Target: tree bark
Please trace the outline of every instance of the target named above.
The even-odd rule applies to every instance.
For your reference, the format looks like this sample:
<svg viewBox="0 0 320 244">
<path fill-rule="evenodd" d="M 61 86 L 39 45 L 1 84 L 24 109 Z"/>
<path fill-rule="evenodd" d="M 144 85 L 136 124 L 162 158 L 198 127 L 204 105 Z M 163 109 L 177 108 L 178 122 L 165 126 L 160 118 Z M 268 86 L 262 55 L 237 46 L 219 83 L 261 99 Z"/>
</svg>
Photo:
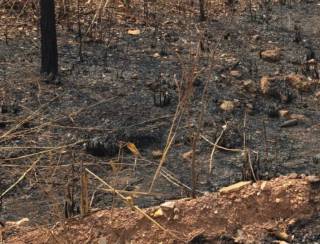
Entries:
<svg viewBox="0 0 320 244">
<path fill-rule="evenodd" d="M 199 0 L 199 9 L 200 13 L 199 20 L 201 21 L 205 21 L 206 19 L 205 12 L 204 1 L 206 0 Z"/>
<path fill-rule="evenodd" d="M 40 0 L 40 11 L 41 19 L 40 17 L 41 39 L 41 68 L 40 73 L 48 76 L 50 75 L 53 79 L 58 73 L 58 62 L 57 41 L 56 34 L 55 11 L 55 7 L 54 0 Z"/>
</svg>

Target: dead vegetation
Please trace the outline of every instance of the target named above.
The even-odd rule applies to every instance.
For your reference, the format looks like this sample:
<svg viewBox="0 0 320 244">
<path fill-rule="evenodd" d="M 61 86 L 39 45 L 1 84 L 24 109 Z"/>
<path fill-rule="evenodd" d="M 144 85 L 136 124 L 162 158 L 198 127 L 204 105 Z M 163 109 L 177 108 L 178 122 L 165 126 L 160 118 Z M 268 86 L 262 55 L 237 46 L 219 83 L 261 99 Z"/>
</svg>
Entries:
<svg viewBox="0 0 320 244">
<path fill-rule="evenodd" d="M 1 222 L 29 217 L 31 225 L 51 225 L 56 222 L 64 223 L 64 219 L 79 215 L 84 216 L 96 208 L 112 208 L 107 214 L 114 221 L 127 221 L 127 213 L 115 208 L 128 205 L 149 220 L 137 229 L 140 243 L 144 237 L 151 242 L 158 232 L 147 237 L 141 234 L 148 231 L 151 223 L 166 232 L 165 222 L 156 220 L 143 207 L 159 204 L 167 199 L 197 196 L 241 180 L 254 181 L 269 179 L 282 174 L 295 173 L 305 175 L 319 175 L 319 84 L 319 36 L 320 6 L 315 2 L 237 1 L 103 1 L 56 1 L 56 12 L 60 73 L 55 83 L 44 82 L 39 75 L 39 54 L 38 1 L 0 0 L 0 94 L 0 165 L 1 169 L 0 190 L 2 203 Z M 231 243 L 231 239 L 242 242 L 255 240 L 254 231 L 264 229 L 255 222 L 246 236 L 242 222 L 223 222 L 209 235 L 208 228 L 214 221 L 214 215 L 202 212 L 195 201 L 189 213 L 200 211 L 199 220 L 209 224 L 198 229 L 182 231 L 182 236 L 174 229 L 170 235 L 160 235 L 158 241 L 172 239 L 190 242 L 209 237 L 209 242 Z M 44 231 L 51 242 L 60 242 L 68 232 L 65 224 Z M 273 209 L 272 204 L 259 206 L 249 202 L 247 208 Z M 83 235 L 81 241 L 98 240 L 93 231 L 92 236 Z M 262 232 L 261 240 L 268 243 L 269 239 Z M 117 238 L 126 238 L 121 228 Z M 287 180 L 293 182 L 307 184 L 305 180 Z M 310 205 L 299 205 L 302 211 Z M 93 215 L 80 222 L 95 219 Z"/>
</svg>

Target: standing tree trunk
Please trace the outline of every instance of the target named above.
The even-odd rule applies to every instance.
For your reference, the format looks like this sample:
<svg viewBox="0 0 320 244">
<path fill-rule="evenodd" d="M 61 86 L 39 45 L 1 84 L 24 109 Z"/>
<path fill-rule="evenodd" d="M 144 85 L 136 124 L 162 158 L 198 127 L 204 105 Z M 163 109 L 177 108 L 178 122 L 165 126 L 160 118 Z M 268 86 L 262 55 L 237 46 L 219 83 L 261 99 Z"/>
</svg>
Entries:
<svg viewBox="0 0 320 244">
<path fill-rule="evenodd" d="M 199 0 L 199 10 L 200 14 L 199 19 L 201 21 L 205 21 L 206 19 L 205 12 L 204 1 L 206 0 Z"/>
<path fill-rule="evenodd" d="M 40 17 L 41 39 L 41 73 L 45 76 L 48 81 L 53 81 L 58 73 L 58 62 L 57 43 L 56 32 L 55 13 L 55 9 L 54 0 L 40 0 L 40 11 L 41 19 Z"/>
</svg>

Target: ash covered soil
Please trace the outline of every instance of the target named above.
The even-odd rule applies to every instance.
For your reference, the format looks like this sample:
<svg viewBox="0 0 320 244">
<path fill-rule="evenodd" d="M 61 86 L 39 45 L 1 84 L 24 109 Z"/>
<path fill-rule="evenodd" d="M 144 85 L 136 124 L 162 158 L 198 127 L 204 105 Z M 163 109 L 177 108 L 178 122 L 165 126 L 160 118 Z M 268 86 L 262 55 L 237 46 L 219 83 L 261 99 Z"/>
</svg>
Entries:
<svg viewBox="0 0 320 244">
<path fill-rule="evenodd" d="M 76 16 L 63 17 L 61 8 L 57 5 L 57 22 L 60 75 L 58 84 L 44 83 L 39 75 L 40 59 L 39 52 L 40 48 L 37 9 L 26 8 L 26 13 L 20 14 L 19 6 L 10 10 L 7 5 L 1 6 L 0 49 L 0 90 L 1 94 L 0 127 L 0 189 L 2 194 L 27 171 L 26 177 L 2 197 L 1 222 L 13 221 L 28 217 L 30 225 L 51 225 L 66 218 L 66 202 L 72 203 L 71 215 L 78 215 L 80 192 L 80 167 L 86 167 L 117 189 L 129 192 L 148 192 L 153 179 L 180 101 L 179 97 L 188 83 L 192 83 L 187 103 L 175 131 L 175 137 L 161 171 L 149 195 L 135 194 L 135 203 L 142 207 L 157 205 L 166 200 L 190 197 L 192 185 L 191 154 L 193 135 L 199 125 L 199 117 L 205 104 L 196 154 L 196 171 L 197 195 L 201 195 L 242 180 L 244 160 L 243 151 L 244 145 L 255 164 L 256 177 L 265 180 L 292 173 L 304 176 L 319 174 L 320 94 L 317 62 L 320 58 L 320 6 L 318 1 L 310 1 L 280 4 L 275 2 L 265 3 L 252 2 L 254 10 L 252 17 L 246 3 L 240 1 L 231 6 L 220 3 L 208 3 L 207 21 L 198 22 L 196 7 L 187 4 L 180 6 L 176 3 L 149 3 L 149 16 L 145 18 L 141 5 L 136 1 L 129 10 L 115 2 L 109 7 L 99 25 L 93 24 L 91 36 L 85 34 L 94 15 L 89 6 L 82 7 L 83 39 L 82 54 L 83 60 L 79 61 L 79 36 L 77 32 Z M 123 207 L 122 201 L 105 191 L 105 186 L 91 176 L 89 180 L 89 194 L 92 208 Z M 163 107 L 153 101 L 159 96 L 160 90 L 167 94 L 168 100 Z M 128 142 L 134 143 L 140 153 L 137 158 L 123 145 Z M 200 102 L 206 86 L 207 92 L 204 102 Z M 211 156 L 215 141 L 219 146 Z M 316 219 L 310 225 L 319 225 Z M 180 94 L 177 84 L 181 84 Z"/>
</svg>

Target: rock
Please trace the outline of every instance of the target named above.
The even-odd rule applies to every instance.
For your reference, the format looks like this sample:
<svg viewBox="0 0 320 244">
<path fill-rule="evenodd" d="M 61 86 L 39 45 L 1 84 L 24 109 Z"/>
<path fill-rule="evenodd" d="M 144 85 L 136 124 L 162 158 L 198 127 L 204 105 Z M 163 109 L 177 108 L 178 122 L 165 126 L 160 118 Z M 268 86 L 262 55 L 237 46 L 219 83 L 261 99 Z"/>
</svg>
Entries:
<svg viewBox="0 0 320 244">
<path fill-rule="evenodd" d="M 263 181 L 260 187 L 261 190 L 263 191 L 265 189 L 267 182 L 265 181 Z"/>
<path fill-rule="evenodd" d="M 291 86 L 296 89 L 300 91 L 304 91 L 306 92 L 311 90 L 309 89 L 313 86 L 314 82 L 312 81 L 310 81 L 303 76 L 298 74 L 291 74 L 287 76 L 286 75 L 286 79 Z"/>
<path fill-rule="evenodd" d="M 316 98 L 320 98 L 320 91 L 316 92 L 315 96 Z"/>
<path fill-rule="evenodd" d="M 22 218 L 21 220 L 17 221 L 8 221 L 7 220 L 6 225 L 11 225 L 20 226 L 29 222 L 29 218 Z"/>
<path fill-rule="evenodd" d="M 242 83 L 243 89 L 249 92 L 254 93 L 256 92 L 256 86 L 254 81 L 249 79 L 250 80 L 243 80 Z"/>
<path fill-rule="evenodd" d="M 173 218 L 173 220 L 178 220 L 179 219 L 179 215 L 175 214 Z"/>
<path fill-rule="evenodd" d="M 240 71 L 236 70 L 231 70 L 230 73 L 231 76 L 235 78 L 240 78 L 242 75 Z"/>
<path fill-rule="evenodd" d="M 261 52 L 260 55 L 263 60 L 270 62 L 276 62 L 280 60 L 281 56 L 281 52 L 280 48 L 276 48 L 274 49 L 266 50 Z"/>
<path fill-rule="evenodd" d="M 298 120 L 296 119 L 290 119 L 292 120 L 288 120 L 284 122 L 279 126 L 283 128 L 294 126 L 298 124 Z"/>
<path fill-rule="evenodd" d="M 260 88 L 262 93 L 264 94 L 268 94 L 271 87 L 271 83 L 273 80 L 271 77 L 267 76 L 263 76 L 260 81 Z"/>
<path fill-rule="evenodd" d="M 291 242 L 293 238 L 291 237 L 293 236 L 288 235 L 286 232 L 282 231 L 274 231 L 273 233 L 275 237 L 276 237 L 280 240 L 284 241 Z"/>
<path fill-rule="evenodd" d="M 153 57 L 156 58 L 160 57 L 160 54 L 159 53 L 155 53 L 154 52 Z"/>
<path fill-rule="evenodd" d="M 220 189 L 219 190 L 220 193 L 229 193 L 237 191 L 250 184 L 251 184 L 251 181 L 242 181 L 237 183 L 236 183 L 232 185 L 225 187 L 224 187 Z"/>
<path fill-rule="evenodd" d="M 161 208 L 166 209 L 172 209 L 172 211 L 175 207 L 175 202 L 173 201 L 169 201 L 162 203 L 160 206 Z"/>
<path fill-rule="evenodd" d="M 306 121 L 307 119 L 307 117 L 301 114 L 292 114 L 288 116 L 290 119 L 295 119 L 299 121 Z"/>
<path fill-rule="evenodd" d="M 287 110 L 282 110 L 284 109 L 280 110 L 279 109 L 278 113 L 280 117 L 284 117 L 283 118 L 288 116 L 289 115 L 289 111 Z"/>
<path fill-rule="evenodd" d="M 288 176 L 289 179 L 294 179 L 298 178 L 298 174 L 296 173 L 290 173 Z"/>
<path fill-rule="evenodd" d="M 319 176 L 311 175 L 312 176 L 307 176 L 306 179 L 309 183 L 316 183 L 320 182 L 320 177 Z"/>
<path fill-rule="evenodd" d="M 153 158 L 156 159 L 161 158 L 163 154 L 164 153 L 160 150 L 153 150 L 152 153 Z"/>
<path fill-rule="evenodd" d="M 235 106 L 233 101 L 223 100 L 220 106 L 220 109 L 226 112 L 232 112 L 234 110 Z"/>
</svg>

